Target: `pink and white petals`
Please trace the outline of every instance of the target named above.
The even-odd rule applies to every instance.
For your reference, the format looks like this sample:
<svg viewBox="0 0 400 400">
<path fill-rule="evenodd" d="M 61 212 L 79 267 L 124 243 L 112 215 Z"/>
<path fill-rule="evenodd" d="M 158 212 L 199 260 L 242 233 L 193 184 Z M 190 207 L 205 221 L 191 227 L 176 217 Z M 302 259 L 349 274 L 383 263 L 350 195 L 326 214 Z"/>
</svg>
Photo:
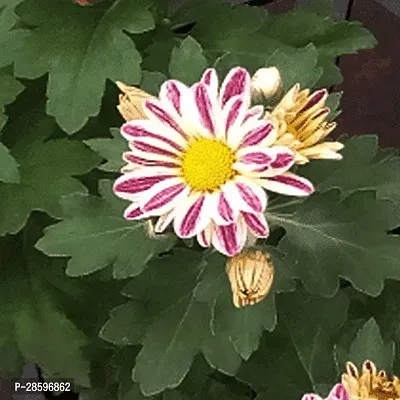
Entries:
<svg viewBox="0 0 400 400">
<path fill-rule="evenodd" d="M 172 116 L 174 111 L 178 116 L 182 115 L 182 106 L 185 95 L 189 89 L 186 85 L 176 80 L 168 80 L 162 84 L 160 89 L 159 98 L 162 103 L 167 105 L 171 108 L 170 112 Z"/>
<path fill-rule="evenodd" d="M 312 183 L 306 179 L 298 176 L 292 173 L 286 172 L 286 173 L 266 179 L 260 179 L 259 182 L 264 188 L 273 192 L 290 196 L 299 196 L 299 197 L 311 195 L 314 191 L 314 187 Z"/>
<path fill-rule="evenodd" d="M 137 204 L 133 203 L 131 205 L 126 208 L 124 214 L 124 218 L 127 220 L 138 220 L 143 219 L 148 217 L 148 214 L 144 213 Z"/>
<path fill-rule="evenodd" d="M 305 394 L 304 396 L 303 394 L 302 400 L 325 400 L 316 394 Z"/>
<path fill-rule="evenodd" d="M 179 120 L 175 112 L 171 112 L 171 110 L 168 110 L 169 106 L 165 107 L 159 99 L 147 99 L 144 105 L 143 110 L 149 120 L 157 123 L 161 123 L 164 128 L 168 128 L 173 130 L 184 138 L 188 137 L 180 125 Z"/>
<path fill-rule="evenodd" d="M 122 125 L 121 129 L 121 133 L 124 138 L 130 142 L 134 140 L 146 138 L 152 138 L 175 148 L 184 148 L 187 142 L 185 138 L 184 138 L 178 133 L 175 130 L 164 127 L 157 121 L 143 120 L 134 120 L 126 123 Z"/>
<path fill-rule="evenodd" d="M 257 146 L 262 145 L 268 147 L 276 141 L 277 133 L 272 123 L 265 121 L 259 121 L 253 122 L 252 120 L 251 126 L 248 122 L 250 129 L 245 133 L 240 145 L 241 148 L 249 146 Z"/>
<path fill-rule="evenodd" d="M 120 198 L 133 201 L 142 195 L 156 184 L 169 179 L 174 178 L 174 176 L 170 174 L 161 174 L 149 175 L 148 171 L 138 170 L 134 171 L 126 174 L 119 177 L 115 182 L 113 188 L 114 193 Z"/>
<path fill-rule="evenodd" d="M 170 225 L 173 220 L 174 216 L 174 210 L 160 216 L 157 221 L 154 227 L 155 234 L 156 233 L 163 233 L 168 226 Z"/>
<path fill-rule="evenodd" d="M 213 98 L 217 98 L 218 94 L 218 77 L 216 71 L 212 68 L 208 68 L 203 74 L 202 79 L 201 77 L 201 82 L 206 85 L 209 89 L 210 94 Z"/>
<path fill-rule="evenodd" d="M 216 132 L 221 131 L 220 116 L 220 108 L 215 97 L 212 96 L 208 87 L 202 83 L 194 84 L 191 90 L 193 91 L 193 103 L 194 105 L 192 118 L 195 118 L 199 123 L 199 129 L 202 133 L 204 137 L 209 137 L 213 138 L 216 137 Z"/>
<path fill-rule="evenodd" d="M 266 207 L 267 203 L 267 196 L 264 190 L 258 185 L 247 179 L 242 177 L 243 178 L 238 178 L 233 182 L 229 182 L 224 186 L 223 190 L 226 196 L 230 200 L 231 204 L 234 204 L 235 208 L 241 211 L 252 213 L 259 213 L 264 211 Z"/>
<path fill-rule="evenodd" d="M 239 215 L 239 209 L 235 204 L 230 198 L 228 193 L 222 190 L 211 195 L 213 200 L 210 206 L 211 210 L 211 216 L 216 225 L 228 225 L 236 221 Z"/>
<path fill-rule="evenodd" d="M 188 238 L 193 237 L 205 229 L 207 225 L 209 225 L 211 221 L 210 210 L 210 203 L 211 199 L 210 196 L 204 195 L 199 193 L 195 193 L 188 197 L 177 210 L 174 222 L 174 229 L 177 235 L 181 238 Z"/>
<path fill-rule="evenodd" d="M 246 213 L 242 213 L 242 215 L 246 224 L 253 234 L 258 238 L 266 238 L 269 236 L 270 230 L 269 232 L 269 227 L 265 217 L 262 213 L 258 214 Z"/>
<path fill-rule="evenodd" d="M 139 205 L 142 210 L 152 216 L 160 216 L 177 207 L 180 202 L 187 197 L 189 193 L 189 189 L 182 179 L 178 178 L 172 178 L 158 183 L 153 186 L 141 197 Z"/>
<path fill-rule="evenodd" d="M 213 230 L 213 224 L 209 224 L 204 230 L 197 235 L 197 240 L 200 245 L 205 248 L 209 248 L 211 246 L 211 242 Z"/>
<path fill-rule="evenodd" d="M 343 384 L 340 383 L 335 385 L 328 396 L 325 400 L 351 400 L 350 396 L 345 388 Z M 302 400 L 324 400 L 323 398 L 316 394 L 307 394 L 303 395 Z"/>
<path fill-rule="evenodd" d="M 251 94 L 251 78 L 249 74 L 245 68 L 238 67 L 231 69 L 225 78 L 221 86 L 220 93 L 219 97 L 221 106 L 225 106 L 225 105 L 231 98 L 239 95 L 246 106 L 247 109 L 250 104 Z"/>
<path fill-rule="evenodd" d="M 239 218 L 237 222 L 229 225 L 223 226 L 216 226 L 214 231 L 212 235 L 212 245 L 220 252 L 228 256 L 232 256 L 239 253 L 243 248 L 245 244 L 247 237 L 247 228 L 244 222 L 243 218 Z"/>
</svg>

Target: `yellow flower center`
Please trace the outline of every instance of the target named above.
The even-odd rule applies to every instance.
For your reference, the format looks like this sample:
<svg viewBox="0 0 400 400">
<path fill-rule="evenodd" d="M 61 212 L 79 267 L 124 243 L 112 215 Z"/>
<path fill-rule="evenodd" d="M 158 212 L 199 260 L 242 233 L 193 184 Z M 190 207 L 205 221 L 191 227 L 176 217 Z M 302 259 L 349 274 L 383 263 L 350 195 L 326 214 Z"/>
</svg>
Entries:
<svg viewBox="0 0 400 400">
<path fill-rule="evenodd" d="M 199 191 L 215 191 L 219 189 L 221 185 L 232 179 L 236 173 L 233 168 L 235 160 L 235 153 L 224 143 L 214 139 L 202 138 L 193 142 L 184 155 L 182 161 L 182 174 L 187 183 L 190 187 Z"/>
</svg>

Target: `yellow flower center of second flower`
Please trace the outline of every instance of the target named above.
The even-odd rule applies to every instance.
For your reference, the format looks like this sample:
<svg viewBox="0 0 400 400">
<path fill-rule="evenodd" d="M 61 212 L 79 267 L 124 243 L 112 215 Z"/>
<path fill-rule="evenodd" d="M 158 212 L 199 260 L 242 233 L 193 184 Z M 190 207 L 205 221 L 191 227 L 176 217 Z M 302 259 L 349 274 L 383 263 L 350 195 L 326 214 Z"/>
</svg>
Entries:
<svg viewBox="0 0 400 400">
<path fill-rule="evenodd" d="M 182 161 L 182 174 L 188 185 L 195 190 L 212 192 L 218 190 L 220 186 L 232 179 L 236 173 L 233 168 L 235 160 L 235 153 L 224 143 L 215 139 L 202 138 L 193 142 L 183 156 Z"/>
</svg>

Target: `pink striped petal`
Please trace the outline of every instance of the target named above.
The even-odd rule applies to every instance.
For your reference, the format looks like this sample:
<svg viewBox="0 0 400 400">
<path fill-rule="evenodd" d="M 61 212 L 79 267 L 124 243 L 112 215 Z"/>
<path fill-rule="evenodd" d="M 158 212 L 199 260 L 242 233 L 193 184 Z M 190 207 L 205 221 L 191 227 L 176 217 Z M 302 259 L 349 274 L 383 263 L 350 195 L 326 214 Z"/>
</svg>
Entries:
<svg viewBox="0 0 400 400">
<path fill-rule="evenodd" d="M 249 170 L 253 172 L 254 177 L 264 178 L 276 176 L 280 175 L 286 172 L 293 166 L 295 159 L 294 153 L 286 147 L 282 146 L 275 146 L 275 147 L 264 149 L 267 154 L 273 158 L 272 162 L 262 165 L 255 165 L 255 168 L 251 165 L 243 167 L 243 165 L 238 165 L 238 169 L 244 169 L 245 171 Z M 243 154 L 247 154 L 245 151 Z M 240 155 L 243 153 L 239 153 Z"/>
<path fill-rule="evenodd" d="M 189 238 L 195 236 L 204 229 L 210 222 L 209 202 L 208 197 L 197 193 L 188 198 L 186 201 L 177 212 L 174 221 L 174 229 L 177 235 L 181 238 Z"/>
<path fill-rule="evenodd" d="M 179 154 L 175 149 L 170 148 L 167 150 L 164 145 L 158 143 L 152 138 L 142 138 L 134 141 L 133 144 L 134 148 L 144 153 L 151 153 L 155 155 L 160 156 L 169 157 L 172 162 L 178 158 Z"/>
<path fill-rule="evenodd" d="M 323 89 L 317 91 L 312 94 L 310 98 L 306 104 L 301 110 L 300 112 L 303 112 L 309 109 L 318 104 L 321 105 L 326 100 L 328 93 L 327 89 Z"/>
<path fill-rule="evenodd" d="M 189 189 L 185 183 L 179 178 L 174 178 L 165 180 L 155 185 L 145 193 L 140 201 L 140 206 L 143 211 L 155 216 L 161 215 L 166 213 L 178 206 L 181 202 L 189 194 Z"/>
<path fill-rule="evenodd" d="M 346 389 L 343 384 L 339 383 L 334 386 L 328 397 L 328 400 L 351 400 L 349 395 Z"/>
<path fill-rule="evenodd" d="M 185 92 L 189 90 L 187 86 L 180 82 L 176 80 L 169 80 L 165 82 L 161 85 L 159 97 L 162 104 L 169 104 L 175 112 L 179 115 L 181 115 L 181 108 L 183 96 Z"/>
<path fill-rule="evenodd" d="M 210 95 L 214 98 L 217 98 L 218 92 L 218 77 L 215 69 L 211 68 L 209 68 L 204 72 L 202 77 L 201 80 L 202 83 L 208 86 Z"/>
<path fill-rule="evenodd" d="M 198 242 L 202 247 L 207 248 L 211 246 L 212 226 L 210 223 L 203 231 L 201 231 L 197 236 L 197 240 Z"/>
<path fill-rule="evenodd" d="M 242 121 L 246 122 L 260 119 L 260 118 L 264 112 L 264 107 L 260 105 L 256 105 L 249 109 L 247 111 L 244 117 L 244 120 Z"/>
<path fill-rule="evenodd" d="M 239 253 L 243 248 L 246 241 L 247 233 L 247 229 L 242 218 L 239 218 L 237 222 L 229 225 L 223 226 L 216 226 L 216 227 L 212 235 L 212 243 L 215 248 L 220 252 L 228 256 L 232 256 Z"/>
<path fill-rule="evenodd" d="M 229 197 L 222 189 L 222 191 L 215 193 L 214 197 L 215 196 L 211 212 L 213 221 L 218 225 L 228 225 L 236 221 L 239 215 L 239 209 L 235 205 L 235 204 L 230 201 Z"/>
<path fill-rule="evenodd" d="M 314 192 L 314 187 L 311 182 L 304 178 L 298 176 L 292 173 L 286 172 L 286 173 L 266 179 L 260 179 L 259 181 L 262 186 L 266 189 L 274 192 L 291 196 L 308 196 Z"/>
<path fill-rule="evenodd" d="M 165 231 L 165 230 L 169 225 L 172 221 L 175 215 L 173 211 L 171 211 L 167 213 L 160 216 L 157 221 L 154 227 L 155 232 L 157 233 L 161 233 Z"/>
<path fill-rule="evenodd" d="M 201 83 L 194 85 L 193 89 L 194 95 L 194 100 L 196 105 L 198 117 L 201 125 L 207 132 L 213 136 L 215 136 L 216 128 L 215 113 L 215 105 L 212 101 L 209 94 L 207 86 Z"/>
<path fill-rule="evenodd" d="M 240 145 L 241 148 L 249 146 L 254 146 L 259 145 L 266 140 L 269 136 L 274 135 L 275 131 L 274 127 L 271 122 L 265 121 L 259 121 L 257 125 L 253 127 L 250 131 L 246 133 Z"/>
<path fill-rule="evenodd" d="M 269 227 L 264 215 L 262 213 L 258 214 L 246 213 L 242 213 L 244 220 L 248 227 L 251 231 L 256 237 L 267 238 L 269 235 Z"/>
<path fill-rule="evenodd" d="M 115 194 L 119 197 L 124 199 L 131 200 L 135 199 L 149 189 L 155 185 L 165 180 L 173 178 L 173 176 L 169 174 L 145 175 L 149 173 L 148 171 L 137 170 L 132 172 L 128 173 L 117 178 L 113 186 L 113 190 Z"/>
<path fill-rule="evenodd" d="M 220 93 L 220 104 L 223 106 L 232 98 L 239 95 L 247 109 L 250 104 L 250 83 L 251 81 L 249 73 L 245 69 L 240 67 L 237 67 L 230 70 L 230 71 L 224 80 L 221 86 Z"/>
<path fill-rule="evenodd" d="M 142 211 L 137 204 L 131 204 L 131 205 L 127 207 L 124 213 L 124 218 L 128 220 L 139 220 L 147 217 L 147 214 Z"/>
<path fill-rule="evenodd" d="M 267 203 L 267 196 L 264 190 L 258 185 L 245 178 L 241 177 L 242 178 L 237 178 L 235 182 L 227 183 L 224 187 L 224 191 L 231 202 L 231 204 L 235 204 L 235 208 L 245 212 L 255 213 L 259 213 L 264 211 L 266 207 Z"/>
<path fill-rule="evenodd" d="M 250 165 L 255 169 L 270 165 L 274 161 L 276 157 L 275 153 L 268 148 L 263 148 L 256 146 L 244 150 L 237 154 L 238 158 L 238 162 L 245 164 Z"/>
<path fill-rule="evenodd" d="M 130 141 L 138 139 L 148 138 L 152 138 L 158 142 L 159 142 L 180 151 L 185 147 L 187 141 L 175 131 L 167 128 L 153 121 L 147 120 L 137 120 L 123 124 L 121 128 L 121 133 L 123 137 Z"/>
<path fill-rule="evenodd" d="M 146 99 L 143 110 L 150 120 L 155 120 L 159 122 L 163 125 L 173 130 L 179 134 L 184 138 L 186 138 L 186 134 L 182 129 L 176 118 L 164 107 L 160 100 L 156 99 Z"/>
<path fill-rule="evenodd" d="M 142 166 L 155 167 L 168 168 L 175 169 L 179 167 L 180 166 L 178 161 L 174 162 L 168 161 L 146 159 L 146 158 L 138 156 L 133 152 L 125 152 L 122 157 L 124 161 L 125 161 L 132 164 L 136 164 Z"/>
<path fill-rule="evenodd" d="M 225 132 L 225 138 L 229 146 L 233 148 L 237 146 L 240 142 L 242 138 L 242 133 L 244 132 L 241 126 L 243 121 L 244 116 L 246 112 L 246 107 L 242 99 L 238 96 L 237 96 L 230 99 L 225 106 L 222 112 L 221 121 L 222 122 L 221 127 L 223 132 Z"/>
</svg>

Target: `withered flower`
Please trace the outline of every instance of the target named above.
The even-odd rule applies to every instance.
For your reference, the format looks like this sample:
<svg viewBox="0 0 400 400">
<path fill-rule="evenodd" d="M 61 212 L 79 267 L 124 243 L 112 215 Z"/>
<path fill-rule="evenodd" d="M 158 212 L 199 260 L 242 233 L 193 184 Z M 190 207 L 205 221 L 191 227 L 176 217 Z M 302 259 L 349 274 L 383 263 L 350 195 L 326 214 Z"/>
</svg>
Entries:
<svg viewBox="0 0 400 400">
<path fill-rule="evenodd" d="M 349 362 L 346 365 L 346 373 L 342 375 L 342 383 L 348 391 L 351 400 L 400 400 L 400 380 L 396 375 L 389 379 L 384 369 L 378 372 L 374 363 L 368 360 L 363 363 L 361 374 L 353 363 Z"/>
<path fill-rule="evenodd" d="M 233 297 L 233 303 L 238 308 L 255 304 L 263 300 L 269 292 L 274 278 L 274 266 L 268 253 L 255 249 L 250 249 L 243 251 L 235 256 L 228 259 L 227 266 L 227 273 L 230 281 Z"/>
<path fill-rule="evenodd" d="M 119 111 L 122 116 L 126 121 L 130 121 L 140 119 L 147 119 L 146 115 L 143 110 L 144 101 L 150 98 L 154 98 L 155 97 L 142 90 L 133 86 L 129 86 L 119 81 L 115 83 L 121 91 L 123 93 L 119 95 L 119 104 L 117 107 Z"/>
</svg>

